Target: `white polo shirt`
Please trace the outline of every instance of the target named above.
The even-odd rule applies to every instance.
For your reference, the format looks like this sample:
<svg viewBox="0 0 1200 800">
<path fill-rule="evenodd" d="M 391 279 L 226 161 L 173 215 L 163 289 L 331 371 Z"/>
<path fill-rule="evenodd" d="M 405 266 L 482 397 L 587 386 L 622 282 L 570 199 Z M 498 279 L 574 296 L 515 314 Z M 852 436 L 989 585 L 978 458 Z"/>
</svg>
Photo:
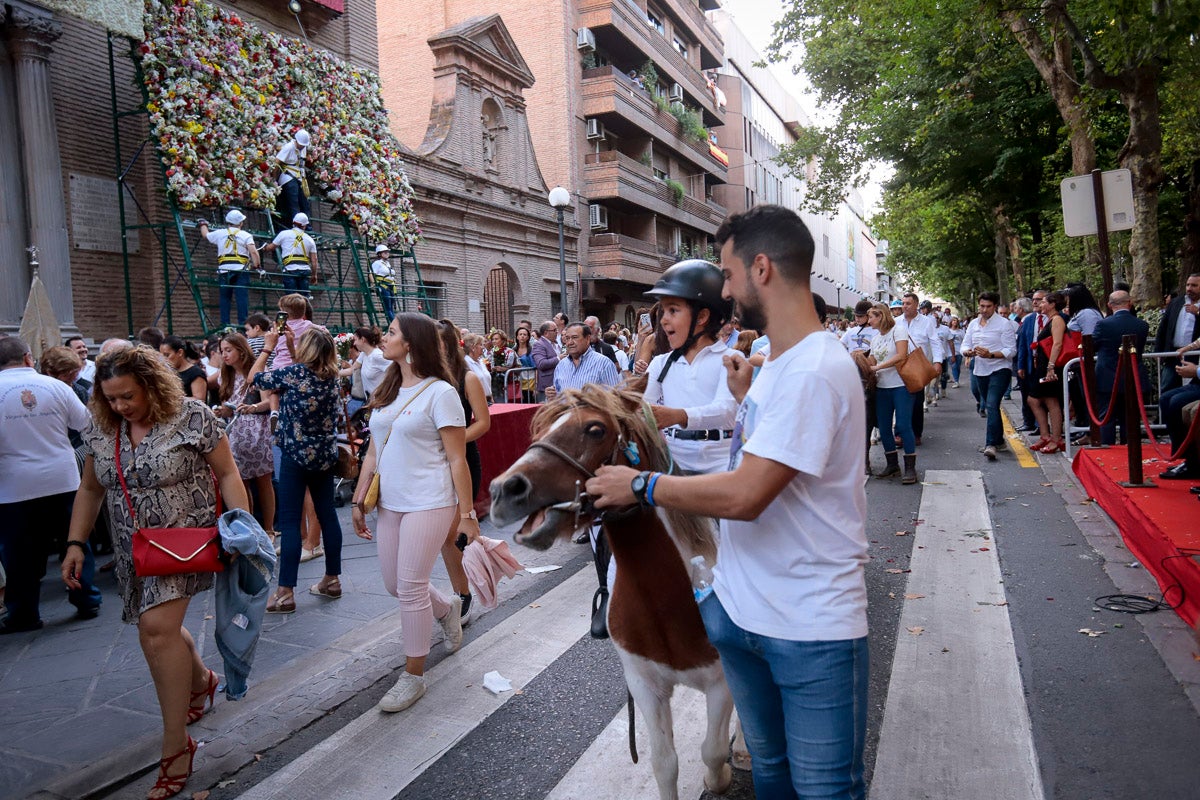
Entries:
<svg viewBox="0 0 1200 800">
<path fill-rule="evenodd" d="M 273 242 L 279 250 L 279 256 L 282 267 L 285 272 L 301 272 L 307 274 L 312 272 L 311 258 L 317 253 L 316 241 L 300 228 L 295 227 L 282 231 L 276 236 Z"/>
<path fill-rule="evenodd" d="M 73 449 L 68 438 L 68 429 L 85 430 L 91 422 L 90 415 L 71 387 L 62 381 L 38 374 L 33 368 L 18 367 L 0 370 L 0 503 L 13 503 L 77 490 L 81 482 Z"/>
<path fill-rule="evenodd" d="M 728 389 L 722 357 L 731 351 L 723 340 L 699 350 L 690 363 L 683 356 L 676 360 L 662 383 L 657 380 L 671 353 L 658 355 L 650 362 L 644 399 L 650 404 L 682 409 L 687 413 L 686 430 L 731 430 L 735 422 L 738 404 Z M 730 439 L 688 440 L 667 436 L 666 441 L 674 460 L 685 470 L 704 473 L 723 472 L 728 468 Z"/>
</svg>

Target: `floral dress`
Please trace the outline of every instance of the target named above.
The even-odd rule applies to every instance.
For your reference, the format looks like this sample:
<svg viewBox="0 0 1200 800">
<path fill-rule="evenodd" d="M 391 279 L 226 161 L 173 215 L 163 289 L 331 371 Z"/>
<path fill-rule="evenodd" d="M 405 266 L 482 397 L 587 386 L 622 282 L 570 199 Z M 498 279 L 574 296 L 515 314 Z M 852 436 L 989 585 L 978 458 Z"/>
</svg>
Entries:
<svg viewBox="0 0 1200 800">
<path fill-rule="evenodd" d="M 248 480 L 271 474 L 273 470 L 272 443 L 269 425 L 269 414 L 242 413 L 237 415 L 228 422 L 226 429 L 235 462 L 242 478 Z M 244 376 L 238 374 L 235 379 L 234 386 L 230 401 L 239 406 L 247 402 L 247 397 L 251 388 Z"/>
<path fill-rule="evenodd" d="M 224 434 L 214 414 L 202 402 L 187 398 L 176 416 L 153 426 L 135 448 L 131 448 L 128 424 L 120 426 L 121 465 L 137 517 L 133 519 L 116 473 L 115 446 L 116 434 L 103 432 L 93 424 L 84 434 L 85 443 L 93 457 L 96 477 L 105 490 L 115 557 L 114 571 L 123 599 L 123 621 L 136 624 L 143 611 L 171 600 L 191 597 L 212 587 L 213 573 L 198 573 L 140 578 L 135 575 L 132 557 L 132 537 L 136 527 L 206 527 L 216 524 L 216 486 L 204 456 L 216 448 Z"/>
<path fill-rule="evenodd" d="M 342 415 L 338 378 L 321 379 L 304 364 L 295 364 L 279 369 L 257 374 L 254 385 L 261 389 L 281 392 L 279 422 L 276 434 L 277 443 L 286 457 L 308 470 L 321 471 L 334 467 L 337 462 L 336 434 L 338 421 Z"/>
</svg>

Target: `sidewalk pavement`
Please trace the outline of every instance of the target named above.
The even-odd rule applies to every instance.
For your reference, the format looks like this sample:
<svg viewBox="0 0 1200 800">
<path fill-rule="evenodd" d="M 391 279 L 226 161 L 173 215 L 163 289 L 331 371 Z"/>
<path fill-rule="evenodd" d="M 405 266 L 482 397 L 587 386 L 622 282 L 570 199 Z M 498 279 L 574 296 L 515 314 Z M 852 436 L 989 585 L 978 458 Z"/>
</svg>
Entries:
<svg viewBox="0 0 1200 800">
<path fill-rule="evenodd" d="M 158 764 L 161 724 L 155 693 L 134 627 L 121 622 L 115 578 L 102 572 L 96 582 L 106 597 L 99 618 L 88 621 L 75 620 L 53 560 L 42 586 L 41 614 L 47 625 L 42 631 L 7 636 L 0 640 L 0 798 L 79 798 L 125 782 Z M 343 533 L 343 597 L 335 601 L 311 595 L 306 590 L 324 574 L 321 558 L 300 565 L 296 614 L 266 616 L 247 696 L 234 704 L 218 693 L 215 710 L 189 729 L 195 738 L 206 742 L 200 767 L 216 776 L 233 770 L 387 676 L 403 664 L 398 604 L 383 588 L 374 544 L 353 535 L 348 507 L 339 510 Z M 509 544 L 524 566 L 563 565 L 564 570 L 534 575 L 524 572 L 500 585 L 501 601 L 531 589 L 544 591 L 583 564 L 585 547 L 562 542 L 544 553 Z M 214 600 L 211 591 L 192 600 L 186 620 L 207 665 L 221 675 L 224 670 L 213 636 Z M 511 541 L 512 529 L 500 532 L 485 519 L 481 524 L 483 535 Z M 485 628 L 488 610 L 472 605 L 473 624 Z M 436 585 L 449 587 L 440 558 L 433 574 Z M 439 659 L 442 647 L 431 651 L 431 665 Z"/>
</svg>

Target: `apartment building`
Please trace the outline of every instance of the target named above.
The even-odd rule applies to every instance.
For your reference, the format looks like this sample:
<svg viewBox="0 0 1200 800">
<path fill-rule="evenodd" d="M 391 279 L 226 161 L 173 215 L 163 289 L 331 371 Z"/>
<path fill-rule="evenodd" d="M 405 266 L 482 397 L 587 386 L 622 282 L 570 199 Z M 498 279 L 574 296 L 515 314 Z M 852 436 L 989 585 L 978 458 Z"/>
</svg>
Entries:
<svg viewBox="0 0 1200 800">
<path fill-rule="evenodd" d="M 790 174 L 772 159 L 786 146 L 796 141 L 799 132 L 812 121 L 797 98 L 790 94 L 770 70 L 754 65 L 764 60 L 729 14 L 720 9 L 710 16 L 725 45 L 725 63 L 719 71 L 717 82 L 728 102 L 721 146 L 731 161 L 726 184 L 715 187 L 714 198 L 733 214 L 760 203 L 777 203 L 798 211 L 813 234 L 816 246 L 812 287 L 832 309 L 851 307 L 862 298 L 875 299 L 881 290 L 890 298 L 891 286 L 884 259 L 876 259 L 877 244 L 866 222 L 862 195 L 852 188 L 834 213 L 817 214 L 801 208 L 806 181 L 815 177 L 814 167 L 803 177 Z"/>
<path fill-rule="evenodd" d="M 570 190 L 580 231 L 576 260 L 569 264 L 569 277 L 579 277 L 577 293 L 569 304 L 573 318 L 588 313 L 632 325 L 644 291 L 651 287 L 663 270 L 681 257 L 705 253 L 726 211 L 714 198 L 714 190 L 727 181 L 728 161 L 719 138 L 725 114 L 704 72 L 721 67 L 724 42 L 705 12 L 719 7 L 715 0 L 512 0 L 415 0 L 409 4 L 379 7 L 379 47 L 384 99 L 392 114 L 393 130 L 404 144 L 417 148 L 427 123 L 401 110 L 423 107 L 432 93 L 432 63 L 426 41 L 442 29 L 480 15 L 499 13 L 535 80 L 524 92 L 529 129 L 541 172 L 549 186 L 560 185 Z M 547 287 L 557 281 L 556 273 L 544 276 Z"/>
</svg>

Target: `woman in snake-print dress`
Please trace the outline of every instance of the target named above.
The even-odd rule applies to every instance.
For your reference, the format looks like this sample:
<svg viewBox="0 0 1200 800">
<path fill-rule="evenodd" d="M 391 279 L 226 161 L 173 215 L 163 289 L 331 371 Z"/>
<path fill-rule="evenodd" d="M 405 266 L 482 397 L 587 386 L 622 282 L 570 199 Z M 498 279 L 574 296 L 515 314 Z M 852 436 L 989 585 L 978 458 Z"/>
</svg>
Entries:
<svg viewBox="0 0 1200 800">
<path fill-rule="evenodd" d="M 76 496 L 68 542 L 86 541 L 102 502 L 106 502 L 111 521 L 117 577 L 124 600 L 124 620 L 138 625 L 140 642 L 157 692 L 164 728 L 159 779 L 148 798 L 158 800 L 177 794 L 190 774 L 196 747 L 185 726 L 199 719 L 212 701 L 217 684 L 216 675 L 206 668 L 183 621 L 191 597 L 211 587 L 214 575 L 205 573 L 140 578 L 133 571 L 132 536 L 137 527 L 206 527 L 216 523 L 216 480 L 227 508 L 249 509 L 245 491 L 220 423 L 203 403 L 184 396 L 178 376 L 156 351 L 141 346 L 106 354 L 97 361 L 96 390 L 91 402 L 94 423 L 84 436 L 88 450 L 81 487 Z M 74 588 L 82 561 L 82 548 L 68 548 L 62 564 L 63 581 Z M 117 474 L 117 448 L 121 468 L 136 515 L 132 514 Z"/>
</svg>

